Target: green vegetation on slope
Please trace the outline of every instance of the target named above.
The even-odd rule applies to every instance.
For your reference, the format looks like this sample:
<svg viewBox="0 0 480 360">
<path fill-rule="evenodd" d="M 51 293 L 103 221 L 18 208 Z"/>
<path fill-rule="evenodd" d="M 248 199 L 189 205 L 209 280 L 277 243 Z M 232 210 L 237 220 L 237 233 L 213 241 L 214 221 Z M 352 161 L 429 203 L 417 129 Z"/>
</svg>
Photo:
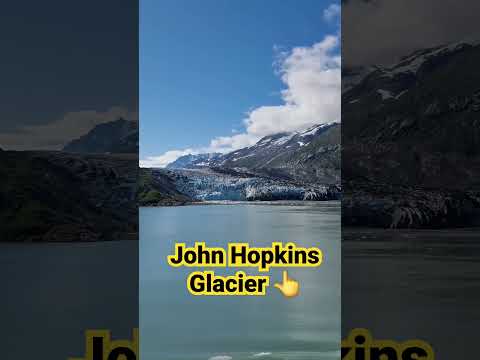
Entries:
<svg viewBox="0 0 480 360">
<path fill-rule="evenodd" d="M 137 195 L 139 206 L 157 206 L 180 205 L 192 202 L 192 199 L 185 195 L 177 191 L 173 182 L 167 175 L 153 169 L 140 168 L 139 174 L 138 191 Z"/>
</svg>

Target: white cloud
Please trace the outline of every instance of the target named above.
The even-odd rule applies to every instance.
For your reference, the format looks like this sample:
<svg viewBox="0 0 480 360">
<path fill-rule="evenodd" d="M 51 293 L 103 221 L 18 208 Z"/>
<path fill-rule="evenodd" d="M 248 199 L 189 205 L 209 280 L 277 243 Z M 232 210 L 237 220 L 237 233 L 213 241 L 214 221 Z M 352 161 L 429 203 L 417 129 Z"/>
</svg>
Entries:
<svg viewBox="0 0 480 360">
<path fill-rule="evenodd" d="M 276 63 L 282 80 L 286 87 L 281 93 L 284 104 L 277 106 L 263 106 L 253 110 L 245 120 L 246 129 L 248 134 L 259 136 L 264 136 L 279 132 L 300 130 L 315 124 L 334 121 L 340 121 L 340 91 L 341 79 L 340 56 L 334 52 L 338 49 L 339 41 L 338 36 L 328 35 L 320 42 L 310 47 L 297 47 L 287 54 L 282 53 Z"/>
<path fill-rule="evenodd" d="M 138 120 L 138 114 L 131 112 L 124 107 L 114 106 L 105 111 L 85 110 L 74 112 L 69 112 L 59 119 L 45 124 L 32 126 L 25 126 L 12 133 L 0 133 L 0 143 L 2 148 L 10 150 L 59 150 L 70 141 L 88 133 L 91 129 L 97 125 L 115 120 L 121 117 L 125 119 L 134 120 Z"/>
<path fill-rule="evenodd" d="M 238 149 L 253 145 L 261 138 L 253 134 L 245 133 L 229 136 L 223 136 L 214 138 L 210 143 L 209 147 L 204 150 L 207 152 L 215 152 L 226 153 L 236 149 Z"/>
<path fill-rule="evenodd" d="M 151 156 L 144 159 L 140 161 L 140 167 L 148 168 L 155 167 L 164 167 L 170 163 L 174 161 L 180 157 L 185 155 L 192 154 L 194 155 L 200 153 L 193 149 L 186 149 L 184 150 L 174 150 L 168 151 L 162 155 L 158 156 Z"/>
<path fill-rule="evenodd" d="M 180 150 L 170 150 L 159 156 L 149 156 L 144 159 L 141 159 L 139 163 L 140 167 L 151 168 L 162 168 L 182 156 L 191 154 L 194 155 L 204 153 L 227 153 L 235 149 L 238 149 L 253 145 L 259 140 L 259 137 L 253 136 L 244 133 L 242 134 L 238 134 L 231 136 L 222 136 L 214 138 L 207 147 L 195 148 L 196 149 L 191 148 Z"/>
<path fill-rule="evenodd" d="M 141 162 L 141 166 L 161 167 L 176 159 L 175 155 L 181 156 L 190 153 L 220 152 L 224 153 L 252 145 L 262 137 L 281 132 L 289 132 L 301 130 L 313 125 L 340 120 L 341 86 L 341 58 L 339 54 L 339 35 L 328 35 L 321 41 L 310 46 L 294 48 L 290 51 L 285 51 L 278 47 L 273 47 L 277 54 L 274 66 L 285 87 L 281 92 L 282 105 L 271 106 L 261 106 L 248 112 L 246 117 L 243 121 L 245 128 L 244 132 L 235 134 L 231 136 L 223 136 L 214 138 L 207 147 L 196 149 L 178 150 L 170 151 L 160 156 L 147 158 Z"/>
<path fill-rule="evenodd" d="M 324 10 L 323 15 L 324 20 L 328 22 L 331 22 L 338 19 L 340 16 L 341 12 L 341 8 L 339 4 L 334 4 L 336 3 L 332 4 Z"/>
</svg>

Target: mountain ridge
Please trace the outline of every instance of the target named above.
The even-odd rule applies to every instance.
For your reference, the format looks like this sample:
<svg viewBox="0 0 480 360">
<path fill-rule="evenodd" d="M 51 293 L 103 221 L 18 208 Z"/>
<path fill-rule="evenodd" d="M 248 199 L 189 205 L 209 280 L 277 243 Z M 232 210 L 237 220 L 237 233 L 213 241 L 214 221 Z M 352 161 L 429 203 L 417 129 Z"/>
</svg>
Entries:
<svg viewBox="0 0 480 360">
<path fill-rule="evenodd" d="M 223 154 L 217 153 L 203 153 L 201 154 L 189 154 L 181 156 L 171 163 L 167 164 L 166 169 L 189 169 L 204 168 L 208 167 L 218 158 Z"/>
<path fill-rule="evenodd" d="M 218 171 L 228 170 L 243 173 L 252 173 L 259 176 L 279 178 L 285 180 L 299 181 L 309 183 L 335 184 L 340 182 L 340 123 L 334 123 L 318 124 L 301 131 L 287 133 L 283 132 L 263 137 L 256 144 L 224 154 L 212 154 L 186 155 L 167 165 L 167 169 L 214 169 Z"/>
<path fill-rule="evenodd" d="M 62 151 L 73 153 L 137 153 L 139 140 L 138 121 L 127 120 L 120 118 L 113 121 L 97 125 L 86 134 L 78 138 L 71 141 L 65 145 Z"/>
</svg>

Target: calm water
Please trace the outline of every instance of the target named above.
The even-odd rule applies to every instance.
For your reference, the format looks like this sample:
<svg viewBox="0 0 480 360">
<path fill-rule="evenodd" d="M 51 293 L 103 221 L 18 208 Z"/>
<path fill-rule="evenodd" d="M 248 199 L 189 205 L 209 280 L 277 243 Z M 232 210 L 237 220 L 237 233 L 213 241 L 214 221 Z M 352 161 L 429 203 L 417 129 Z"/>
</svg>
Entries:
<svg viewBox="0 0 480 360">
<path fill-rule="evenodd" d="M 131 338 L 132 328 L 138 327 L 138 241 L 115 241 L 92 243 L 72 243 L 18 244 L 0 243 L 0 281 L 2 288 L 0 299 L 0 337 L 2 341 L 2 358 L 6 360 L 40 359 L 65 360 L 69 357 L 84 357 L 85 343 L 84 333 L 86 329 L 111 329 L 114 337 Z"/>
<path fill-rule="evenodd" d="M 195 206 L 163 208 L 142 208 L 140 214 L 140 343 L 142 360 L 249 359 L 339 359 L 340 325 L 340 207 L 338 202 L 318 203 L 285 206 L 240 204 Z M 182 268 L 169 268 L 166 262 L 167 255 L 173 252 L 175 242 L 185 242 L 190 246 L 196 241 L 205 241 L 207 245 L 226 246 L 228 241 L 245 242 L 258 246 L 270 246 L 272 241 L 294 241 L 303 246 L 318 246 L 324 253 L 324 262 L 321 267 L 313 269 L 291 269 L 288 274 L 301 283 L 301 294 L 295 299 L 286 299 L 271 284 L 265 297 L 195 297 L 186 290 L 186 278 L 189 271 Z M 281 269 L 275 269 L 270 272 L 272 283 L 281 280 Z M 227 269 L 227 273 L 233 273 L 234 269 Z"/>
<path fill-rule="evenodd" d="M 141 360 L 206 359 L 223 355 L 238 359 L 337 359 L 340 327 L 340 281 L 339 210 L 337 204 L 319 203 L 315 206 L 226 205 L 142 209 L 141 276 Z M 476 358 L 480 317 L 480 230 L 396 231 L 361 229 L 344 229 L 342 249 L 342 326 L 345 333 L 354 327 L 367 327 L 378 337 L 401 340 L 415 337 L 427 340 L 433 345 L 439 360 Z M 137 241 L 73 244 L 0 244 L 2 295 L 0 299 L 1 336 L 4 344 L 3 359 L 39 358 L 64 360 L 69 356 L 84 356 L 84 330 L 88 328 L 110 328 L 117 339 L 129 337 L 138 320 L 138 264 Z M 292 270 L 290 274 L 302 283 L 302 296 L 292 300 L 285 299 L 272 287 L 265 298 L 195 298 L 185 291 L 185 271 L 165 268 L 165 255 L 173 250 L 173 240 L 203 240 L 216 244 L 234 240 L 267 244 L 274 240 L 293 240 L 305 245 L 314 243 L 324 250 L 326 263 L 317 269 Z M 279 281 L 280 273 L 274 270 L 271 281 Z"/>
<path fill-rule="evenodd" d="M 344 229 L 342 248 L 342 327 L 345 335 L 354 327 L 365 327 L 370 329 L 377 338 L 391 338 L 400 341 L 415 338 L 426 340 L 433 346 L 437 360 L 462 359 L 478 359 L 478 327 L 480 323 L 480 229 L 448 230 L 412 230 Z"/>
</svg>

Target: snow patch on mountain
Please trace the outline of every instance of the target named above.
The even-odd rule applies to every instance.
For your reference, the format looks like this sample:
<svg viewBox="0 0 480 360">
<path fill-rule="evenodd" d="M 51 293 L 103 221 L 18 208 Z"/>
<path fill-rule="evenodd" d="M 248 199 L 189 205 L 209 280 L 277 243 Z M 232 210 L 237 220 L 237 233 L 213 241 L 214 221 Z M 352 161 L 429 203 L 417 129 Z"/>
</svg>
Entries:
<svg viewBox="0 0 480 360">
<path fill-rule="evenodd" d="M 314 135 L 320 130 L 330 126 L 334 124 L 334 122 L 331 122 L 327 123 L 316 125 L 305 130 L 305 131 L 297 133 L 302 137 L 310 136 Z"/>
<path fill-rule="evenodd" d="M 274 141 L 273 144 L 278 145 L 282 145 L 289 141 L 295 134 L 296 133 L 293 133 L 282 137 L 279 139 Z"/>
<path fill-rule="evenodd" d="M 190 154 L 182 156 L 173 162 L 167 165 L 167 168 L 172 169 L 197 168 L 209 167 L 210 166 L 220 159 L 221 155 L 220 153 L 206 153 L 204 154 L 200 154 L 194 155 Z"/>
<path fill-rule="evenodd" d="M 428 49 L 417 51 L 404 58 L 397 64 L 386 67 L 382 69 L 384 77 L 394 77 L 398 75 L 407 73 L 416 74 L 423 65 L 428 61 L 438 56 L 445 55 L 449 53 L 461 50 L 475 44 L 464 42 L 459 42 Z"/>
</svg>

